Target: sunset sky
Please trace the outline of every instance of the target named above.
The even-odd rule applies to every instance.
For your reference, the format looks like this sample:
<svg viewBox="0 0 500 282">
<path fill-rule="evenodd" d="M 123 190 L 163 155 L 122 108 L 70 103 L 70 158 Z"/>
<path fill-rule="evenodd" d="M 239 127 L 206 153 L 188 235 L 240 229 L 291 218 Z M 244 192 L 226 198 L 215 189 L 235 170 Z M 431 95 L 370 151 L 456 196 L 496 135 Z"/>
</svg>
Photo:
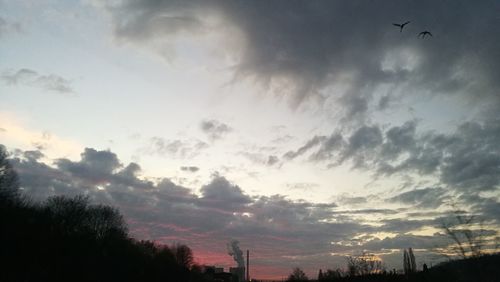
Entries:
<svg viewBox="0 0 500 282">
<path fill-rule="evenodd" d="M 439 227 L 452 221 L 451 210 L 462 209 L 483 219 L 489 246 L 500 226 L 500 1 L 360 1 L 198 1 L 0 0 L 0 142 L 8 149 L 25 193 L 38 201 L 54 195 L 88 194 L 93 202 L 113 205 L 121 210 L 134 237 L 169 244 L 180 242 L 192 247 L 198 263 L 228 267 L 236 264 L 227 251 L 227 243 L 234 239 L 251 252 L 251 276 L 255 278 L 277 278 L 287 276 L 296 265 L 302 267 L 310 277 L 316 277 L 319 269 L 346 267 L 346 255 L 358 255 L 365 251 L 379 256 L 389 268 L 402 268 L 402 248 L 414 247 L 418 265 L 436 263 L 445 257 L 435 251 L 452 243 Z M 402 31 L 392 24 L 410 21 Z M 421 31 L 430 31 L 433 36 L 419 37 Z"/>
</svg>

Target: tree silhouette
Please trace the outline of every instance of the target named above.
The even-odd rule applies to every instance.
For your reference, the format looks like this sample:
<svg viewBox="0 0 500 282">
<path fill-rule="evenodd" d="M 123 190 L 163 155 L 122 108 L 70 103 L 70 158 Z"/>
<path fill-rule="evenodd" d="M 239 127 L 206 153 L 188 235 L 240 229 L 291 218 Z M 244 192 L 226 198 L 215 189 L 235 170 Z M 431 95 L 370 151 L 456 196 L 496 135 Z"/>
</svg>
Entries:
<svg viewBox="0 0 500 282">
<path fill-rule="evenodd" d="M 51 197 L 42 202 L 26 201 L 20 191 L 17 175 L 9 162 L 7 153 L 4 147 L 0 145 L 0 231 L 0 266 L 0 282 L 28 281 L 57 282 L 68 281 L 76 282 L 107 281 L 127 282 L 138 281 L 181 281 L 206 281 L 199 268 L 193 270 L 193 253 L 187 245 L 175 245 L 171 248 L 148 241 L 137 241 L 129 237 L 126 224 L 118 210 L 109 206 L 91 204 L 90 198 L 85 196 L 68 197 L 64 196 Z"/>
<path fill-rule="evenodd" d="M 454 243 L 451 249 L 455 252 L 455 254 L 462 258 L 473 257 L 477 257 L 483 255 L 483 248 L 485 243 L 484 236 L 483 222 L 473 215 L 469 215 L 459 210 L 454 210 L 454 222 L 448 223 L 442 223 L 442 228 L 446 235 L 450 237 Z"/>
<path fill-rule="evenodd" d="M 362 255 L 356 256 L 351 256 L 347 257 L 347 269 L 349 276 L 364 275 L 375 273 L 379 273 L 383 271 L 384 267 L 381 260 L 373 254 L 363 253 Z"/>
<path fill-rule="evenodd" d="M 412 248 L 407 249 L 409 250 L 404 249 L 403 256 L 403 269 L 405 274 L 408 275 L 417 271 L 416 266 L 416 261 L 413 252 Z"/>
<path fill-rule="evenodd" d="M 408 274 L 409 272 L 410 265 L 408 252 L 406 251 L 408 250 L 404 249 L 403 254 L 403 269 L 405 274 Z"/>
<path fill-rule="evenodd" d="M 178 265 L 184 268 L 189 269 L 190 269 L 193 264 L 193 260 L 194 260 L 192 251 L 188 246 L 180 244 L 176 244 L 171 247 L 171 249 L 175 257 L 175 259 Z"/>
<path fill-rule="evenodd" d="M 288 281 L 308 281 L 308 278 L 302 269 L 298 267 L 295 267 L 292 272 L 289 276 L 287 280 Z"/>
<path fill-rule="evenodd" d="M 127 232 L 127 228 L 123 218 L 117 209 L 108 206 L 100 205 L 91 207 L 87 212 L 86 224 L 88 224 L 88 227 L 92 230 L 96 240 L 100 240 L 105 238 L 109 236 L 120 236 L 125 237 Z"/>
<path fill-rule="evenodd" d="M 410 247 L 408 251 L 409 259 L 409 261 L 411 272 L 416 272 L 417 270 L 417 266 L 414 254 L 412 248 Z"/>
<path fill-rule="evenodd" d="M 333 269 L 327 269 L 326 271 L 322 273 L 322 279 L 317 278 L 319 279 L 318 280 L 329 281 L 336 280 L 334 279 L 339 279 L 345 275 L 341 269 L 331 270 Z"/>
</svg>

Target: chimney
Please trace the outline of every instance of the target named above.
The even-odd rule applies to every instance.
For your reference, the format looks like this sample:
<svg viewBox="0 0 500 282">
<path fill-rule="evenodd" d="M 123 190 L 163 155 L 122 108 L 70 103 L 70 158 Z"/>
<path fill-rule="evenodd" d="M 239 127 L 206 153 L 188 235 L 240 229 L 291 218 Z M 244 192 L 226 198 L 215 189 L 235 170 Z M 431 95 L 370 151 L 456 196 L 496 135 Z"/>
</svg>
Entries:
<svg viewBox="0 0 500 282">
<path fill-rule="evenodd" d="M 249 250 L 247 250 L 247 262 L 246 260 L 247 264 L 246 270 L 247 272 L 247 281 L 250 281 L 249 265 Z"/>
</svg>

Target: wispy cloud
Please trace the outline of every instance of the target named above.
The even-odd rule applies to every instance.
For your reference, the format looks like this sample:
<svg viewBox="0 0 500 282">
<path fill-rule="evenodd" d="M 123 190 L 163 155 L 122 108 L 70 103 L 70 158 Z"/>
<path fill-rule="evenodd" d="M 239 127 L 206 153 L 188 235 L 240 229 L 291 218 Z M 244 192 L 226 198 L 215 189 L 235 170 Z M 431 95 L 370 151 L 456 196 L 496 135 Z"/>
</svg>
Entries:
<svg viewBox="0 0 500 282">
<path fill-rule="evenodd" d="M 308 191 L 313 190 L 319 186 L 317 183 L 305 182 L 299 182 L 295 183 L 287 183 L 286 186 L 289 190 L 301 190 Z"/>
<path fill-rule="evenodd" d="M 24 68 L 17 70 L 6 71 L 0 76 L 0 80 L 4 82 L 7 85 L 12 86 L 19 85 L 23 85 L 40 88 L 46 91 L 53 92 L 61 94 L 75 94 L 75 92 L 71 85 L 71 81 L 62 77 L 58 75 L 52 74 L 40 74 L 33 70 Z"/>
<path fill-rule="evenodd" d="M 149 139 L 145 147 L 141 148 L 140 151 L 147 154 L 154 155 L 174 157 L 182 159 L 187 158 L 191 158 L 197 155 L 209 146 L 208 144 L 200 140 L 196 139 L 188 139 L 184 140 L 178 139 L 167 139 L 160 137 L 156 136 Z"/>
</svg>

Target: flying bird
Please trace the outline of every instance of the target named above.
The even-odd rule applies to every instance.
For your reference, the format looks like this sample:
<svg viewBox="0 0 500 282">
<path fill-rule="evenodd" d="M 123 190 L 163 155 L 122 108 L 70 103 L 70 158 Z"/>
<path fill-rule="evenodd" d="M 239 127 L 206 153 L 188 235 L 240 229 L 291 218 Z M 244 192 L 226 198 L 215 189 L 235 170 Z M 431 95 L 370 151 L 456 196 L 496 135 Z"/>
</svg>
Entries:
<svg viewBox="0 0 500 282">
<path fill-rule="evenodd" d="M 400 27 L 400 31 L 401 33 L 405 25 L 406 25 L 411 22 L 409 21 L 406 22 L 401 24 L 393 23 L 394 26 Z"/>
<path fill-rule="evenodd" d="M 428 35 L 432 37 L 432 33 L 428 31 L 422 31 L 424 32 L 420 32 L 418 36 L 422 38 L 423 38 L 427 37 L 425 36 Z"/>
</svg>

